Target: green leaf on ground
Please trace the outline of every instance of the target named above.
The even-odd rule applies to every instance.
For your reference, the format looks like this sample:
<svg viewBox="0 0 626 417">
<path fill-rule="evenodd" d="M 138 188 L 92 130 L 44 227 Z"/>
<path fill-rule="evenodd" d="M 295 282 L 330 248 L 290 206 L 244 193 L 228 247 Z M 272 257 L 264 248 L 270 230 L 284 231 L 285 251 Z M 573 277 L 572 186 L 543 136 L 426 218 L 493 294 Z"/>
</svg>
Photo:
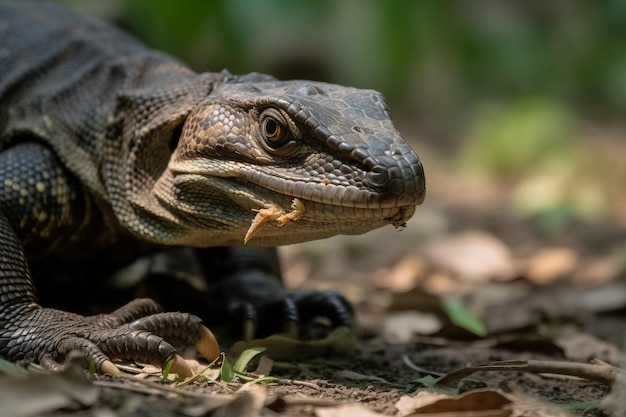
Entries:
<svg viewBox="0 0 626 417">
<path fill-rule="evenodd" d="M 232 382 L 235 378 L 236 375 L 232 365 L 230 363 L 227 359 L 225 355 L 223 355 L 222 360 L 222 362 L 220 370 L 220 377 L 222 381 L 228 382 Z"/>
<path fill-rule="evenodd" d="M 454 324 L 482 337 L 488 333 L 483 322 L 476 316 L 464 307 L 461 303 L 456 300 L 448 299 L 441 299 L 442 307 L 450 319 Z"/>
<path fill-rule="evenodd" d="M 261 346 L 255 346 L 257 347 L 252 347 L 245 350 L 238 356 L 233 367 L 235 371 L 240 372 L 245 372 L 247 366 L 254 357 L 266 350 L 266 348 Z"/>
</svg>

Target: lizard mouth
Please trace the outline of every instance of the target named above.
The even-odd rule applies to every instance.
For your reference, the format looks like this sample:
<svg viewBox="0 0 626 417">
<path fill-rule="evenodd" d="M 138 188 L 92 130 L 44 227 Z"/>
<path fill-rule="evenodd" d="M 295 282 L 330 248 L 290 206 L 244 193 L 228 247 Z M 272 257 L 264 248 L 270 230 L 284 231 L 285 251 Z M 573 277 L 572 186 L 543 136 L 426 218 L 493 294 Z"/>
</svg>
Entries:
<svg viewBox="0 0 626 417">
<path fill-rule="evenodd" d="M 304 239 L 306 234 L 331 236 L 337 234 L 360 234 L 390 223 L 397 228 L 401 228 L 414 213 L 417 203 L 398 205 L 398 199 L 381 199 L 379 193 L 331 184 L 299 182 L 258 175 L 248 180 L 240 169 L 237 176 L 228 176 L 211 173 L 185 170 L 174 172 L 174 185 L 177 192 L 176 207 L 167 204 L 170 199 L 161 200 L 173 210 L 195 216 L 202 215 L 203 210 L 198 208 L 198 201 L 206 201 L 206 195 L 212 196 L 211 207 L 207 208 L 205 215 L 214 220 L 217 211 L 229 210 L 233 213 L 239 213 L 238 218 L 248 226 L 242 242 L 247 243 L 254 237 L 279 233 L 282 235 L 284 226 L 291 225 L 285 229 L 301 232 Z M 269 225 L 275 226 L 280 229 L 265 227 Z"/>
</svg>

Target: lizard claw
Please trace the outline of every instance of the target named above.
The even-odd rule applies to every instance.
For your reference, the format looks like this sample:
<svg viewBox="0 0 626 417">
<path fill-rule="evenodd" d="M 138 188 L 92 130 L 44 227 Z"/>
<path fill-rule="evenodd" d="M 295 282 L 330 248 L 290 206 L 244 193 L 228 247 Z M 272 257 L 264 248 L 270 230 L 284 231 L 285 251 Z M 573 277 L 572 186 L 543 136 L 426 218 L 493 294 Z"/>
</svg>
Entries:
<svg viewBox="0 0 626 417">
<path fill-rule="evenodd" d="M 66 355 L 64 364 L 57 362 L 50 353 L 42 355 L 39 360 L 40 365 L 45 369 L 55 372 L 59 372 L 64 370 L 68 364 L 71 365 L 80 366 L 87 359 L 84 352 L 77 350 L 75 350 L 70 352 Z M 96 364 L 97 370 L 102 374 L 106 374 L 118 376 L 123 374 L 114 363 L 107 359 L 103 360 L 98 367 Z"/>
<path fill-rule="evenodd" d="M 250 294 L 240 292 L 235 295 L 231 294 L 231 298 L 226 305 L 224 309 L 231 318 L 231 325 L 239 324 L 241 331 L 240 336 L 242 341 L 249 341 L 255 338 L 277 333 L 282 333 L 294 339 L 300 339 L 303 326 L 317 317 L 325 317 L 333 328 L 345 326 L 349 327 L 353 326 L 353 313 L 352 308 L 348 301 L 340 294 L 332 291 L 296 291 L 292 292 L 282 289 L 273 293 L 264 293 L 260 291 Z M 246 287 L 241 284 L 240 289 Z"/>
<path fill-rule="evenodd" d="M 114 363 L 109 360 L 105 360 L 100 366 L 100 373 L 105 374 L 113 375 L 114 376 L 118 376 L 122 374 L 122 373 L 117 367 Z"/>
<path fill-rule="evenodd" d="M 242 340 L 247 341 L 253 340 L 257 330 L 257 326 L 256 321 L 249 319 L 244 319 L 242 322 L 242 332 L 241 330 L 242 336 Z"/>
<path fill-rule="evenodd" d="M 317 316 L 325 317 L 331 321 L 332 327 L 352 327 L 354 324 L 352 306 L 341 294 L 335 291 L 319 291 L 311 290 L 307 291 L 293 292 L 293 296 L 303 320 L 307 321 Z"/>
<path fill-rule="evenodd" d="M 211 361 L 215 360 L 220 354 L 219 345 L 214 335 L 208 328 L 204 326 L 200 326 L 198 340 L 194 344 L 194 346 L 199 353 L 208 360 Z"/>
<path fill-rule="evenodd" d="M 170 368 L 170 372 L 178 374 L 180 378 L 185 379 L 191 377 L 193 373 L 190 368 L 185 361 L 180 355 L 176 354 L 171 359 L 173 362 Z"/>
<path fill-rule="evenodd" d="M 220 352 L 219 346 L 215 337 L 209 329 L 201 324 L 201 319 L 190 314 L 184 313 L 158 313 L 143 317 L 138 319 L 127 325 L 130 330 L 142 330 L 147 331 L 151 334 L 157 334 L 161 337 L 176 337 L 184 341 L 194 345 L 200 354 L 210 361 L 214 360 L 219 356 Z M 164 353 L 165 348 L 160 346 L 152 351 L 159 351 L 159 354 Z M 167 343 L 161 339 L 151 343 Z"/>
<path fill-rule="evenodd" d="M 240 321 L 241 327 L 241 340 L 248 341 L 254 339 L 258 332 L 265 333 L 283 332 L 290 337 L 297 339 L 299 334 L 300 317 L 297 304 L 291 297 L 287 296 L 274 300 L 263 300 L 263 297 L 258 297 L 255 303 L 249 301 L 238 299 L 231 300 L 227 308 L 229 315 Z"/>
</svg>

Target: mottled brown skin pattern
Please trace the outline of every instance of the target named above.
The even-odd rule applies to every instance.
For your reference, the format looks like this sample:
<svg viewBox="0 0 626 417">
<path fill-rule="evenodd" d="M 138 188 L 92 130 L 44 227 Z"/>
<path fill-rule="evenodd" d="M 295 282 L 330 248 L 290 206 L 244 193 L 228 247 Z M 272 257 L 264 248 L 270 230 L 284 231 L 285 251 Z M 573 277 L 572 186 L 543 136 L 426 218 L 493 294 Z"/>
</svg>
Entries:
<svg viewBox="0 0 626 417">
<path fill-rule="evenodd" d="M 216 355 L 216 346 L 206 348 L 210 335 L 196 315 L 162 312 L 153 300 L 136 300 L 110 314 L 86 316 L 40 306 L 30 270 L 55 293 L 46 275 L 59 265 L 68 266 L 67 276 L 78 275 L 96 289 L 102 265 L 114 270 L 141 256 L 176 246 L 193 246 L 214 298 L 202 301 L 221 317 L 248 324 L 243 337 L 285 329 L 296 335 L 298 325 L 316 315 L 326 316 L 334 326 L 352 325 L 350 307 L 337 293 L 291 292 L 282 288 L 275 246 L 346 234 L 359 234 L 389 224 L 400 228 L 424 199 L 425 187 L 422 163 L 393 126 L 385 100 L 378 92 L 309 81 L 279 81 L 263 74 L 195 73 L 171 57 L 148 49 L 125 34 L 105 24 L 83 18 L 52 3 L 0 2 L 0 356 L 16 361 L 35 361 L 54 368 L 71 350 L 80 350 L 101 372 L 116 372 L 110 361 L 129 359 L 163 365 L 177 354 L 165 338 L 174 336 L 194 344 L 208 359 Z"/>
</svg>

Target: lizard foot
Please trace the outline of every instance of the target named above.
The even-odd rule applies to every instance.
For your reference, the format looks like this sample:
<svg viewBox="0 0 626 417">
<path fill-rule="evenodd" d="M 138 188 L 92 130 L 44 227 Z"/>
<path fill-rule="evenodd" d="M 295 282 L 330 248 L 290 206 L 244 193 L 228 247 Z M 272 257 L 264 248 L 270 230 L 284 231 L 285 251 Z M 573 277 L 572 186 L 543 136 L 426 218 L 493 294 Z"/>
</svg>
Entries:
<svg viewBox="0 0 626 417">
<path fill-rule="evenodd" d="M 276 333 L 283 333 L 295 338 L 302 338 L 302 328 L 316 318 L 325 318 L 330 324 L 331 329 L 344 326 L 353 327 L 353 310 L 349 302 L 339 293 L 332 291 L 291 291 L 284 288 L 280 282 L 270 280 L 262 273 L 252 273 L 248 272 L 244 274 L 237 274 L 221 281 L 214 289 L 213 299 L 223 300 L 222 310 L 230 320 L 231 326 L 241 324 L 240 338 L 245 341 L 251 340 L 256 337 L 265 336 Z"/>
<path fill-rule="evenodd" d="M 268 300 L 264 304 L 261 299 L 254 302 L 242 302 L 233 314 L 242 318 L 242 340 L 247 341 L 251 340 L 258 334 L 264 335 L 276 333 L 283 333 L 293 338 L 297 339 L 303 336 L 301 331 L 304 325 L 310 322 L 315 318 L 324 318 L 330 321 L 330 328 L 344 327 L 353 327 L 353 312 L 352 307 L 342 295 L 333 291 L 316 291 L 312 290 L 303 292 L 297 291 L 286 291 L 280 300 Z"/>
<path fill-rule="evenodd" d="M 174 362 L 169 370 L 184 378 L 191 376 L 192 372 L 176 350 L 165 338 L 174 337 L 194 345 L 200 354 L 210 361 L 218 357 L 220 352 L 217 342 L 210 330 L 203 325 L 198 317 L 185 313 L 163 313 L 154 301 L 147 299 L 137 299 L 112 313 L 86 317 L 58 310 L 43 308 L 35 308 L 15 319 L 12 326 L 7 329 L 9 338 L 22 342 L 9 351 L 9 359 L 35 360 L 47 368 L 56 369 L 70 352 L 79 351 L 85 355 L 88 363 L 93 363 L 97 372 L 113 374 L 121 373 L 113 363 L 115 361 L 128 360 L 155 365 L 164 368 L 170 360 Z M 21 331 L 20 338 L 15 336 Z M 14 334 L 10 335 L 13 327 Z"/>
</svg>

